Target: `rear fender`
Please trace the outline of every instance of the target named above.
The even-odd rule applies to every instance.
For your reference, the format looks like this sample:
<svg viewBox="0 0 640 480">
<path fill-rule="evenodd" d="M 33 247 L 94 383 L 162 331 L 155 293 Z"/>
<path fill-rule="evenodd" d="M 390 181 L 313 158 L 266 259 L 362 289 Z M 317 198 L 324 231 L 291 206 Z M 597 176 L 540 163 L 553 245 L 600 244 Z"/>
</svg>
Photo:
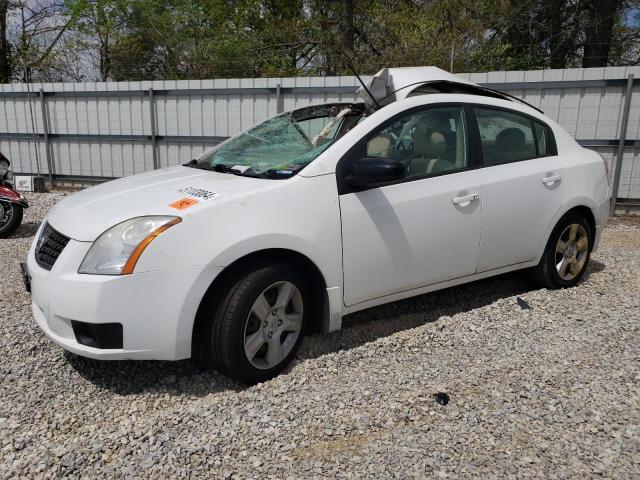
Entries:
<svg viewBox="0 0 640 480">
<path fill-rule="evenodd" d="M 588 207 L 594 216 L 596 224 L 596 229 L 599 230 L 602 224 L 601 216 L 599 213 L 598 205 L 591 199 L 587 197 L 577 197 L 568 202 L 560 209 L 549 223 L 547 227 L 545 238 L 547 239 L 540 249 L 536 257 L 535 263 L 538 263 L 542 257 L 548 241 L 553 230 L 563 216 L 576 207 Z M 596 230 L 594 234 L 599 233 Z M 606 217 L 604 220 L 606 224 Z"/>
</svg>

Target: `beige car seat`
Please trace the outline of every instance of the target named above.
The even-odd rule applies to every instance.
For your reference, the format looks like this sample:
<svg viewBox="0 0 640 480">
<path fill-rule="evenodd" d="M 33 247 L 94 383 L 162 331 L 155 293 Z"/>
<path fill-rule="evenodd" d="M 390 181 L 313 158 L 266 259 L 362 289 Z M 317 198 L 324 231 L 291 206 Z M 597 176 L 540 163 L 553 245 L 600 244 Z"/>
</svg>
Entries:
<svg viewBox="0 0 640 480">
<path fill-rule="evenodd" d="M 444 158 L 447 150 L 447 143 L 445 135 L 438 127 L 436 119 L 425 115 L 420 118 L 416 123 L 413 132 L 413 153 L 409 161 L 408 168 L 408 174 L 411 176 L 418 176 L 432 173 L 446 167 L 445 165 L 439 165 L 443 162 L 447 162 Z"/>
<path fill-rule="evenodd" d="M 446 141 L 444 135 L 440 132 L 433 132 L 425 134 L 420 134 L 416 128 L 413 138 L 413 154 L 409 162 L 408 170 L 410 175 L 415 176 L 428 174 L 433 172 L 444 153 L 446 149 Z"/>
<path fill-rule="evenodd" d="M 416 176 L 463 168 L 466 162 L 466 155 L 464 143 L 464 128 L 456 128 L 455 133 L 451 128 L 448 118 L 427 118 L 417 123 L 413 135 L 413 153 L 408 166 L 408 173 L 412 176 Z"/>
<path fill-rule="evenodd" d="M 388 134 L 380 134 L 370 140 L 367 144 L 367 150 L 366 155 L 367 157 L 384 158 L 390 158 L 392 149 L 393 141 L 392 137 Z"/>
</svg>

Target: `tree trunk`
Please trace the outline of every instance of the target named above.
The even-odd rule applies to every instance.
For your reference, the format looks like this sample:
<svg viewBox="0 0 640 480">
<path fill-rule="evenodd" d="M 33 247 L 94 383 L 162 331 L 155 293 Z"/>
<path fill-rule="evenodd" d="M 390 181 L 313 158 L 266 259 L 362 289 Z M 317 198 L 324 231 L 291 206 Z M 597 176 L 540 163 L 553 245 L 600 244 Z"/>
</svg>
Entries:
<svg viewBox="0 0 640 480">
<path fill-rule="evenodd" d="M 343 0 L 342 5 L 341 20 L 340 25 L 341 29 L 342 47 L 352 52 L 354 48 L 354 0 Z"/>
<path fill-rule="evenodd" d="M 355 37 L 354 20 L 354 0 L 342 0 L 341 4 L 340 15 L 339 30 L 338 52 L 342 53 L 347 57 L 345 58 L 341 58 L 337 63 L 343 66 L 343 68 L 347 66 L 348 62 L 346 58 L 351 58 L 353 53 Z"/>
<path fill-rule="evenodd" d="M 526 57 L 532 47 L 533 42 L 530 29 L 528 27 L 528 19 L 529 9 L 523 8 L 521 0 L 510 0 L 509 5 L 509 16 L 508 20 L 504 26 L 504 31 L 505 37 L 510 46 L 510 54 L 516 57 Z"/>
<path fill-rule="evenodd" d="M 615 19 L 620 10 L 621 4 L 621 0 L 589 0 L 585 2 L 585 9 L 587 13 L 587 23 L 585 29 L 585 37 L 584 54 L 582 64 L 582 68 L 597 67 L 605 67 L 608 63 L 614 24 L 615 24 Z"/>
<path fill-rule="evenodd" d="M 570 49 L 570 45 L 567 38 L 572 36 L 564 32 L 563 23 L 563 12 L 566 2 L 563 0 L 550 0 L 547 5 L 547 13 L 549 21 L 549 42 L 550 68 L 555 69 L 562 69 L 566 68 L 568 56 Z"/>
<path fill-rule="evenodd" d="M 7 20 L 8 0 L 0 0 L 0 83 L 8 83 L 10 80 L 11 71 L 9 57 L 9 48 L 7 38 Z"/>
<path fill-rule="evenodd" d="M 107 35 L 104 39 L 100 37 L 100 48 L 99 65 L 101 81 L 105 82 L 106 81 L 110 80 L 111 72 L 111 58 L 109 46 L 109 38 Z"/>
</svg>

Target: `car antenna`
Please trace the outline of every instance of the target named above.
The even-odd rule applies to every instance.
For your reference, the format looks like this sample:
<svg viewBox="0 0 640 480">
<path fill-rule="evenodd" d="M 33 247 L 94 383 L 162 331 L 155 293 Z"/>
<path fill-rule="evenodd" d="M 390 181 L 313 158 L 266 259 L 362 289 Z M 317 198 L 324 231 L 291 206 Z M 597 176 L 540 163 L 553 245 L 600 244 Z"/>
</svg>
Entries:
<svg viewBox="0 0 640 480">
<path fill-rule="evenodd" d="M 368 95 L 373 101 L 378 109 L 381 108 L 378 102 L 373 95 L 369 89 L 359 75 L 354 67 L 351 63 L 349 59 L 345 57 L 346 59 L 346 64 L 350 71 L 355 75 L 357 79 L 364 89 Z"/>
</svg>

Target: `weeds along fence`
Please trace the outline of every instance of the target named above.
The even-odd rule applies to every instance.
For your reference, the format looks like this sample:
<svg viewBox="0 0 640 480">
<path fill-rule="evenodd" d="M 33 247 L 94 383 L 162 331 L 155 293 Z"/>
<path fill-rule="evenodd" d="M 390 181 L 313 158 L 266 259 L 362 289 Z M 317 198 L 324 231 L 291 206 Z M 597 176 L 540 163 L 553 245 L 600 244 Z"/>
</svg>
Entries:
<svg viewBox="0 0 640 480">
<path fill-rule="evenodd" d="M 11 84 L 0 85 L 0 150 L 10 158 L 17 174 L 42 174 L 51 184 L 74 183 L 88 184 L 186 162 L 207 148 L 279 112 L 316 103 L 353 100 L 358 83 L 354 76 L 316 77 L 174 81 L 80 83 Z M 583 145 L 598 151 L 609 163 L 613 183 L 618 172 L 617 197 L 623 200 L 640 200 L 640 67 L 607 67 L 609 68 L 498 72 L 459 74 L 461 78 L 512 94 L 538 107 L 560 124 Z"/>
</svg>

